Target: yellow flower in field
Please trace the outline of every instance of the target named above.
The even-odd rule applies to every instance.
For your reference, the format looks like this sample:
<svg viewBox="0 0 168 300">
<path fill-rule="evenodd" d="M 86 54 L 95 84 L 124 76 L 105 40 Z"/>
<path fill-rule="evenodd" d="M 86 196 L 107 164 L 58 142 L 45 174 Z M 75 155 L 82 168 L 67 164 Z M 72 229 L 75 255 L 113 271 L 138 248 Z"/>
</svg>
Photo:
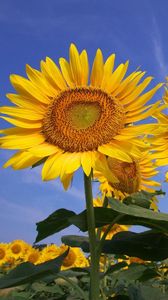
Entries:
<svg viewBox="0 0 168 300">
<path fill-rule="evenodd" d="M 151 141 L 152 148 L 155 152 L 153 154 L 153 158 L 157 159 L 156 160 L 156 165 L 159 166 L 164 166 L 168 165 L 168 115 L 167 115 L 163 113 L 156 113 L 155 116 L 157 119 L 159 123 L 160 126 L 160 123 L 163 127 L 163 133 L 157 136 L 157 138 L 150 138 L 150 143 Z"/>
<path fill-rule="evenodd" d="M 95 172 L 95 176 L 100 182 L 100 189 L 104 195 L 109 196 L 113 196 L 121 200 L 128 195 L 140 191 L 144 191 L 153 192 L 156 190 L 151 187 L 157 187 L 161 185 L 152 179 L 158 172 L 154 163 L 152 159 L 152 155 L 147 151 L 141 153 L 141 157 L 137 159 L 132 158 L 132 162 L 124 162 L 120 160 L 108 157 L 107 162 L 109 168 L 108 173 Z M 118 180 L 118 182 L 110 182 L 110 171 Z"/>
<path fill-rule="evenodd" d="M 61 267 L 61 270 L 64 270 L 69 268 L 78 267 L 87 267 L 88 265 L 88 261 L 84 255 L 80 248 L 74 247 L 69 247 L 69 250 L 68 254 L 65 258 Z M 60 255 L 65 252 L 68 248 L 68 246 L 64 245 L 61 245 L 60 248 Z"/>
<path fill-rule="evenodd" d="M 49 245 L 44 248 L 43 249 L 41 252 L 41 254 L 40 261 L 43 262 L 53 259 L 59 256 L 60 254 L 60 248 L 54 244 L 50 244 L 52 245 Z"/>
<path fill-rule="evenodd" d="M 21 258 L 24 257 L 25 253 L 31 248 L 31 246 L 22 240 L 16 240 L 12 241 L 9 245 L 9 249 L 11 250 L 12 256 L 16 258 L 17 260 L 17 258 Z"/>
<path fill-rule="evenodd" d="M 110 55 L 105 62 L 101 50 L 97 50 L 89 77 L 89 65 L 87 53 L 84 49 L 80 54 L 73 43 L 70 47 L 69 63 L 63 57 L 59 60 L 60 68 L 49 58 L 41 62 L 41 71 L 35 70 L 27 64 L 26 69 L 28 79 L 15 75 L 10 75 L 11 82 L 18 94 L 8 94 L 7 96 L 15 106 L 11 107 L 5 106 L 0 108 L 1 113 L 7 115 L 1 117 L 16 127 L 0 131 L 4 136 L 0 138 L 1 148 L 6 149 L 15 149 L 19 151 L 5 163 L 4 167 L 12 166 L 15 170 L 29 167 L 39 161 L 43 162 L 42 176 L 43 180 L 49 180 L 60 177 L 66 189 L 70 184 L 73 174 L 81 166 L 87 176 L 98 161 L 100 165 L 107 156 L 130 163 L 130 156 L 137 157 L 141 156 L 141 149 L 147 146 L 136 138 L 146 133 L 153 134 L 159 131 L 157 124 L 132 125 L 134 123 L 145 119 L 158 109 L 160 100 L 153 105 L 145 106 L 162 84 L 157 85 L 143 94 L 145 89 L 151 81 L 152 76 L 142 80 L 145 73 L 138 70 L 125 77 L 128 67 L 128 62 L 120 64 L 114 71 L 115 54 Z"/>
<path fill-rule="evenodd" d="M 41 251 L 37 249 L 31 248 L 32 249 L 28 249 L 30 250 L 25 254 L 24 259 L 25 262 L 29 262 L 32 263 L 36 265 L 36 264 L 40 264 L 41 262 Z"/>
<path fill-rule="evenodd" d="M 9 253 L 8 244 L 2 243 L 0 243 L 0 266 L 2 266 L 6 261 L 6 259 Z"/>
</svg>

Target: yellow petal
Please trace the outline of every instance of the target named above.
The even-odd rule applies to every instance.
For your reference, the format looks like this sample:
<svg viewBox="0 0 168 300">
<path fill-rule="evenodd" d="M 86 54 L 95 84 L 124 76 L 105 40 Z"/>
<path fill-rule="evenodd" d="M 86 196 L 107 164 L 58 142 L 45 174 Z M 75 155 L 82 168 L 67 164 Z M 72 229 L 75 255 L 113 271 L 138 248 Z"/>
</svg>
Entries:
<svg viewBox="0 0 168 300">
<path fill-rule="evenodd" d="M 40 131 L 36 129 L 32 130 L 34 129 L 28 129 L 16 127 L 13 127 L 9 128 L 0 130 L 0 134 L 13 135 L 27 135 L 35 133 L 40 134 Z"/>
<path fill-rule="evenodd" d="M 154 113 L 153 112 L 157 111 L 155 110 L 158 109 L 159 104 L 160 106 L 161 101 L 157 101 L 154 105 L 153 103 L 153 106 L 145 112 L 143 113 L 139 113 L 133 116 L 127 117 L 126 119 L 127 121 L 125 122 L 130 123 L 135 122 L 146 119 L 148 117 L 152 117 L 150 116 Z"/>
<path fill-rule="evenodd" d="M 2 167 L 7 168 L 8 166 L 12 166 L 12 168 L 16 170 L 23 169 L 29 167 L 30 167 L 34 164 L 39 161 L 39 158 L 36 157 L 30 153 L 26 152 L 19 152 L 15 154 L 4 164 L 4 166 Z"/>
<path fill-rule="evenodd" d="M 69 174 L 75 172 L 79 167 L 80 169 L 81 163 L 81 153 L 77 153 L 73 152 L 75 153 L 68 153 L 67 158 L 66 156 L 65 161 L 64 168 L 62 174 L 64 173 Z"/>
<path fill-rule="evenodd" d="M 0 142 L 1 148 L 12 149 L 26 149 L 40 144 L 44 142 L 45 141 L 45 137 L 39 134 L 30 134 L 28 135 L 14 135 L 2 137 L 0 137 Z"/>
<path fill-rule="evenodd" d="M 162 83 L 155 86 L 155 87 L 146 93 L 136 99 L 135 100 L 132 104 L 129 104 L 129 109 L 138 109 L 144 105 L 149 101 L 160 87 L 164 85 Z"/>
<path fill-rule="evenodd" d="M 148 180 L 144 179 L 146 180 L 141 180 L 142 184 L 145 184 L 151 186 L 158 186 L 158 188 L 161 184 L 158 182 L 152 180 Z"/>
<path fill-rule="evenodd" d="M 74 88 L 75 86 L 72 74 L 71 69 L 68 62 L 63 58 L 59 58 L 61 59 L 59 61 L 61 69 L 63 76 L 67 83 L 69 87 Z"/>
<path fill-rule="evenodd" d="M 109 145 L 103 145 L 98 147 L 98 151 L 99 151 L 104 154 L 108 156 L 116 158 L 122 160 L 120 161 L 132 162 L 132 160 L 130 156 L 128 154 L 121 150 L 116 147 Z"/>
<path fill-rule="evenodd" d="M 80 55 L 81 67 L 82 75 L 82 79 L 81 83 L 82 85 L 86 85 L 88 84 L 89 70 L 89 65 L 88 58 L 86 50 L 83 50 Z"/>
<path fill-rule="evenodd" d="M 10 79 L 12 84 L 14 87 L 18 92 L 20 94 L 27 97 L 31 96 L 32 97 L 43 103 L 44 103 L 48 104 L 50 100 L 49 99 L 49 98 L 38 90 L 33 83 L 26 79 L 18 75 L 12 74 L 14 75 L 10 75 Z"/>
<path fill-rule="evenodd" d="M 46 142 L 43 143 L 37 146 L 33 147 L 32 147 L 29 149 L 28 150 L 29 152 L 38 157 L 44 157 L 55 154 L 55 153 L 59 151 L 57 147 L 53 145 Z"/>
<path fill-rule="evenodd" d="M 30 120 L 39 121 L 37 120 L 42 120 L 44 118 L 44 114 L 41 114 L 41 113 L 37 111 L 33 111 L 28 109 L 14 107 L 2 106 L 4 107 L 0 107 L 0 113 L 9 115 L 10 116 L 22 118 Z"/>
<path fill-rule="evenodd" d="M 141 71 L 135 71 L 132 73 L 123 80 L 115 91 L 113 91 L 113 95 L 119 97 L 119 98 L 123 98 L 123 96 L 126 92 L 126 94 L 130 94 L 136 85 L 136 84 L 141 80 L 137 78 L 141 77 L 140 78 L 143 76 Z M 136 79 L 136 83 L 135 81 Z"/>
<path fill-rule="evenodd" d="M 104 67 L 103 57 L 102 53 L 100 49 L 98 49 L 96 53 L 95 59 L 94 60 L 92 69 L 91 74 L 91 85 L 96 87 L 100 87 L 102 82 L 103 77 Z"/>
<path fill-rule="evenodd" d="M 124 99 L 122 99 L 122 103 L 125 105 L 129 104 L 130 103 L 138 97 L 149 84 L 153 78 L 154 77 L 147 77 L 144 81 L 135 88 L 133 92 Z"/>
<path fill-rule="evenodd" d="M 71 44 L 69 52 L 70 61 L 70 65 L 71 71 L 73 78 L 73 80 L 76 85 L 77 86 L 81 85 L 82 81 L 82 71 L 80 58 L 79 53 L 75 45 L 73 44 Z"/>
<path fill-rule="evenodd" d="M 117 178 L 115 176 L 110 170 L 108 166 L 106 157 L 104 155 L 102 156 L 98 159 L 97 159 L 95 163 L 95 167 L 96 171 L 100 172 L 108 181 L 112 183 L 116 183 L 119 182 Z"/>
<path fill-rule="evenodd" d="M 40 122 L 35 122 L 27 120 L 19 119 L 20 118 L 15 119 L 6 117 L 0 117 L 1 118 L 14 125 L 22 128 L 33 128 L 31 129 L 41 128 L 42 126 L 42 122 L 38 121 Z"/>
<path fill-rule="evenodd" d="M 124 64 L 120 64 L 117 68 L 113 73 L 110 78 L 109 77 L 108 83 L 106 87 L 106 89 L 109 93 L 113 93 L 113 91 L 115 91 L 125 75 L 126 72 L 128 67 L 129 62 L 128 61 Z"/>
<path fill-rule="evenodd" d="M 166 158 L 156 160 L 156 166 L 160 167 L 161 166 L 167 166 L 168 164 L 168 157 L 167 159 L 168 155 Z"/>
<path fill-rule="evenodd" d="M 90 172 L 91 172 L 92 164 L 92 156 L 91 152 L 87 151 L 89 152 L 83 152 L 81 155 L 81 164 L 84 171 L 87 176 L 89 176 Z"/>
<path fill-rule="evenodd" d="M 115 58 L 115 54 L 113 54 L 109 56 L 104 65 L 104 72 L 102 81 L 101 86 L 102 89 L 106 89 L 105 88 L 107 84 L 107 82 L 111 75 L 113 70 Z"/>
<path fill-rule="evenodd" d="M 26 67 L 26 72 L 28 77 L 33 83 L 36 87 L 38 89 L 44 93 L 46 95 L 50 97 L 53 97 L 55 94 L 55 90 L 52 85 L 51 85 L 49 81 L 47 81 L 44 75 L 39 71 L 33 68 L 27 64 Z"/>
<path fill-rule="evenodd" d="M 145 72 L 137 71 L 139 72 L 135 72 L 131 73 L 127 78 L 126 77 L 116 91 L 116 94 L 115 92 L 113 93 L 118 95 L 116 96 L 120 98 L 120 99 L 124 99 L 133 92 L 136 87 L 136 86 L 141 79 L 145 74 Z"/>
<path fill-rule="evenodd" d="M 42 171 L 42 180 L 51 180 L 58 177 L 59 176 L 61 171 L 62 165 L 64 159 L 64 155 L 60 152 L 55 154 L 54 154 L 49 157 L 45 162 Z"/>
<path fill-rule="evenodd" d="M 73 174 L 64 174 L 64 175 L 61 179 L 61 181 L 65 190 L 67 190 L 69 187 L 71 183 L 73 176 Z"/>
<path fill-rule="evenodd" d="M 27 98 L 26 97 L 15 94 L 6 94 L 7 98 L 13 103 L 20 107 L 27 108 L 25 109 L 30 109 L 34 111 L 38 111 L 40 113 L 44 113 L 46 109 L 46 108 L 45 104 L 43 104 L 37 100 L 36 100 L 32 98 L 31 97 Z"/>
<path fill-rule="evenodd" d="M 56 85 L 62 90 L 66 89 L 67 87 L 66 83 L 61 73 L 61 72 L 55 63 L 48 57 L 46 59 L 46 64 L 48 73 L 50 77 L 54 82 L 55 80 Z"/>
</svg>

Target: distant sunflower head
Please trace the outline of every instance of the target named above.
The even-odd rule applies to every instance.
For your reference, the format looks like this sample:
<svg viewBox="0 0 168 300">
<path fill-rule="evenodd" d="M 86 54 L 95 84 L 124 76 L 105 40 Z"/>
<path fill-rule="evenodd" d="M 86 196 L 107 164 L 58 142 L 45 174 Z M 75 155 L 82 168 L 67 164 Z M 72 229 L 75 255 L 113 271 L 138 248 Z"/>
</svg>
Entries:
<svg viewBox="0 0 168 300">
<path fill-rule="evenodd" d="M 60 249 L 57 245 L 53 244 L 52 244 L 50 245 L 49 245 L 44 248 L 43 249 L 41 252 L 41 254 L 40 261 L 43 262 L 53 259 L 60 255 Z"/>
<path fill-rule="evenodd" d="M 23 257 L 28 250 L 29 250 L 30 247 L 31 246 L 24 241 L 22 240 L 15 240 L 13 241 L 9 244 L 9 248 L 11 252 L 13 257 L 18 258 L 19 258 Z"/>
<path fill-rule="evenodd" d="M 74 247 L 69 247 L 69 250 L 67 256 L 64 258 L 63 263 L 61 267 L 61 270 L 65 270 L 69 268 L 76 267 L 87 267 L 88 265 L 88 261 L 83 253 L 80 248 Z M 60 246 L 60 254 L 64 253 L 68 248 L 68 246 L 64 245 L 64 244 Z"/>
<path fill-rule="evenodd" d="M 41 253 L 39 249 L 30 248 L 28 252 L 25 254 L 24 261 L 29 262 L 36 265 L 41 263 Z"/>
<path fill-rule="evenodd" d="M 97 163 L 101 164 L 103 157 L 108 156 L 128 163 L 132 162 L 130 156 L 139 157 L 141 153 L 141 149 L 146 147 L 144 143 L 136 140 L 137 136 L 147 133 L 153 133 L 157 128 L 156 124 L 133 125 L 133 123 L 145 119 L 158 109 L 160 101 L 152 105 L 145 106 L 162 84 L 158 85 L 144 93 L 145 88 L 151 83 L 152 76 L 142 80 L 145 73 L 137 70 L 127 76 L 128 62 L 121 64 L 114 69 L 115 54 L 110 55 L 105 62 L 101 50 L 97 50 L 90 73 L 87 53 L 84 49 L 80 54 L 74 44 L 71 44 L 69 54 L 69 62 L 63 58 L 59 59 L 60 68 L 49 58 L 41 62 L 41 71 L 36 70 L 26 65 L 27 79 L 17 75 L 10 75 L 11 83 L 18 93 L 6 95 L 15 106 L 4 106 L 0 108 L 0 112 L 5 115 L 1 117 L 16 127 L 0 131 L 4 135 L 0 139 L 1 148 L 18 150 L 3 167 L 11 166 L 15 169 L 20 169 L 28 167 L 40 162 L 44 164 L 42 171 L 42 180 L 49 180 L 60 177 L 66 189 L 72 179 L 73 173 L 81 166 L 88 176 Z"/>
<path fill-rule="evenodd" d="M 154 192 L 156 187 L 160 186 L 160 184 L 152 179 L 158 172 L 154 163 L 152 159 L 152 154 L 147 151 L 141 154 L 141 158 L 138 159 L 132 158 L 132 162 L 128 163 L 129 162 L 124 162 L 120 160 L 108 157 L 107 160 L 108 168 L 108 172 L 101 173 L 103 172 L 94 172 L 95 176 L 100 182 L 100 189 L 104 195 L 109 196 L 113 196 L 121 200 L 126 196 L 130 194 L 135 193 L 139 191 L 143 191 Z M 118 180 L 118 182 L 111 182 L 110 177 L 110 171 Z"/>
</svg>

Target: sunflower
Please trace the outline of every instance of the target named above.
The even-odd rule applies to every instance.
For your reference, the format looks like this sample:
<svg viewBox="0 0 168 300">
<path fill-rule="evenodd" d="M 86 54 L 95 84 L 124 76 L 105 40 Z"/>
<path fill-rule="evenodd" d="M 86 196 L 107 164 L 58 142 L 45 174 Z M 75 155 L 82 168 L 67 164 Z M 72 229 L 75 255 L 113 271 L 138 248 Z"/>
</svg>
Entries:
<svg viewBox="0 0 168 300">
<path fill-rule="evenodd" d="M 11 252 L 8 246 L 8 244 L 4 243 L 0 243 L 0 267 L 4 267 L 2 266 L 5 265 L 7 262 L 9 258 L 10 257 L 12 256 Z"/>
<path fill-rule="evenodd" d="M 60 254 L 60 249 L 57 245 L 53 244 L 49 245 L 42 249 L 41 254 L 40 261 L 43 262 L 53 259 L 59 256 Z"/>
<path fill-rule="evenodd" d="M 13 257 L 15 257 L 15 259 L 23 258 L 25 254 L 31 247 L 31 246 L 24 241 L 22 240 L 16 240 L 12 241 L 9 245 L 9 248 L 11 252 Z"/>
<path fill-rule="evenodd" d="M 88 265 L 88 261 L 83 253 L 80 248 L 74 247 L 69 247 L 69 251 L 67 255 L 63 261 L 63 263 L 61 267 L 61 270 L 64 270 L 75 267 L 87 267 Z M 60 246 L 60 255 L 65 252 L 68 248 L 68 246 L 64 245 L 64 244 Z"/>
<path fill-rule="evenodd" d="M 153 157 L 154 158 L 156 159 L 156 165 L 161 166 L 163 166 L 168 165 L 168 115 L 167 115 L 163 113 L 156 113 L 155 116 L 157 119 L 159 123 L 160 126 L 160 123 L 163 127 L 163 131 L 162 134 L 158 135 L 157 138 L 150 138 L 150 139 L 152 150 L 154 150 Z"/>
<path fill-rule="evenodd" d="M 114 71 L 115 54 L 110 55 L 104 63 L 101 49 L 97 50 L 89 77 L 89 64 L 86 49 L 79 53 L 76 47 L 73 43 L 70 47 L 70 55 L 69 62 L 63 58 L 59 60 L 60 68 L 49 58 L 41 62 L 41 72 L 26 65 L 27 79 L 15 74 L 10 76 L 11 83 L 18 93 L 6 95 L 14 105 L 10 107 L 6 106 L 0 108 L 1 113 L 8 116 L 0 116 L 16 127 L 0 130 L 3 135 L 0 139 L 1 148 L 19 150 L 5 163 L 4 167 L 12 166 L 15 170 L 32 166 L 38 162 L 44 163 L 42 171 L 42 180 L 51 180 L 59 176 L 66 189 L 71 181 L 73 174 L 81 166 L 87 176 L 98 161 L 100 165 L 105 155 L 127 162 L 131 162 L 130 155 L 138 158 L 141 154 L 141 149 L 147 146 L 136 137 L 146 133 L 153 133 L 158 131 L 158 124 L 131 125 L 134 123 L 145 119 L 159 108 L 160 100 L 153 105 L 145 105 L 163 84 L 159 84 L 147 92 L 142 93 L 152 80 L 150 76 L 142 80 L 145 73 L 137 70 L 125 77 L 128 67 L 128 62 L 120 64 Z"/>
<path fill-rule="evenodd" d="M 124 162 L 120 160 L 108 157 L 107 162 L 109 169 L 108 173 L 95 172 L 94 175 L 100 182 L 100 189 L 103 195 L 108 197 L 112 196 L 120 200 L 124 199 L 127 195 L 141 191 L 155 192 L 154 186 L 155 188 L 161 185 L 156 181 L 152 180 L 152 177 L 158 174 L 156 167 L 151 157 L 153 155 L 148 151 L 144 151 L 139 159 L 132 158 L 132 162 Z M 118 182 L 111 182 L 109 177 L 110 171 L 118 180 Z M 155 206 L 154 202 L 152 205 Z"/>
<path fill-rule="evenodd" d="M 26 262 L 29 262 L 36 265 L 41 263 L 41 251 L 38 249 L 33 248 L 31 247 L 28 252 L 27 251 L 24 257 L 24 261 Z"/>
</svg>

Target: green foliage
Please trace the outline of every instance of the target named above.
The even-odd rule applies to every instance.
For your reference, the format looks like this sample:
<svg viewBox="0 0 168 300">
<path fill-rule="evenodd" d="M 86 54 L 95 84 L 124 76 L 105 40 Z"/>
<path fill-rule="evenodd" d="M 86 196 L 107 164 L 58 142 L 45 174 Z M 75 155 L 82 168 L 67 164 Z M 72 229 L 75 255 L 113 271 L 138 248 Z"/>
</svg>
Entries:
<svg viewBox="0 0 168 300">
<path fill-rule="evenodd" d="M 149 230 L 141 233 L 137 233 L 128 231 L 118 232 L 120 233 L 115 234 L 112 240 L 105 240 L 102 249 L 102 253 L 111 254 L 117 254 L 138 257 L 144 260 L 148 260 L 159 261 L 168 258 L 168 236 L 162 232 L 158 232 L 153 230 Z M 72 247 L 80 247 L 85 252 L 89 252 L 89 242 L 88 237 L 71 235 L 62 237 L 62 242 Z M 97 241 L 97 245 L 100 243 Z"/>
<path fill-rule="evenodd" d="M 98 228 L 109 224 L 113 222 L 117 217 L 117 223 L 124 225 L 142 225 L 150 228 L 154 228 L 164 232 L 168 232 L 168 214 L 153 211 L 135 204 L 136 203 L 135 198 L 139 204 L 141 197 L 148 202 L 150 197 L 149 198 L 149 193 L 138 193 L 132 197 L 134 198 L 126 198 L 127 205 L 118 201 L 112 198 L 108 198 L 111 208 L 96 207 L 94 208 L 95 216 L 96 227 Z M 64 209 L 59 209 L 53 213 L 47 218 L 41 222 L 37 223 L 37 228 L 38 234 L 36 239 L 36 243 L 37 242 L 72 225 L 76 226 L 83 232 L 87 231 L 87 225 L 86 210 L 77 215 L 72 211 Z M 133 200 L 130 203 L 130 199 L 135 199 Z"/>
<path fill-rule="evenodd" d="M 57 274 L 60 270 L 61 265 L 64 259 L 68 253 L 68 250 L 65 252 L 60 256 L 54 259 L 38 265 L 32 265 L 34 264 L 28 262 L 18 265 L 15 269 L 11 270 L 8 274 L 1 278 L 0 279 L 0 289 L 11 287 L 28 283 L 30 282 L 31 283 L 52 274 Z"/>
<path fill-rule="evenodd" d="M 36 241 L 34 242 L 38 242 L 47 237 L 64 229 L 71 225 L 71 222 L 69 221 L 70 217 L 77 215 L 72 211 L 71 211 L 64 209 L 59 209 L 50 215 L 44 220 L 36 224 L 37 226 L 38 236 L 37 234 Z"/>
<path fill-rule="evenodd" d="M 120 219 L 116 222 L 119 224 L 126 225 L 142 225 L 151 228 L 159 229 L 164 232 L 168 231 L 168 214 L 153 211 L 149 209 L 143 208 L 139 206 L 130 204 L 131 205 L 127 205 L 116 200 L 110 197 L 111 208 L 96 207 L 94 208 L 95 216 L 96 228 L 104 226 L 113 222 L 115 218 Z M 84 232 L 87 231 L 87 225 L 86 210 L 81 213 L 70 218 L 70 222 Z"/>
<path fill-rule="evenodd" d="M 164 193 L 161 189 L 160 191 L 156 191 L 153 193 L 151 193 L 144 191 L 134 193 L 126 197 L 123 202 L 128 205 L 132 204 L 133 205 L 137 205 L 141 207 L 148 208 L 150 208 L 151 203 L 155 197 L 161 195 L 165 195 L 165 191 Z"/>
</svg>

